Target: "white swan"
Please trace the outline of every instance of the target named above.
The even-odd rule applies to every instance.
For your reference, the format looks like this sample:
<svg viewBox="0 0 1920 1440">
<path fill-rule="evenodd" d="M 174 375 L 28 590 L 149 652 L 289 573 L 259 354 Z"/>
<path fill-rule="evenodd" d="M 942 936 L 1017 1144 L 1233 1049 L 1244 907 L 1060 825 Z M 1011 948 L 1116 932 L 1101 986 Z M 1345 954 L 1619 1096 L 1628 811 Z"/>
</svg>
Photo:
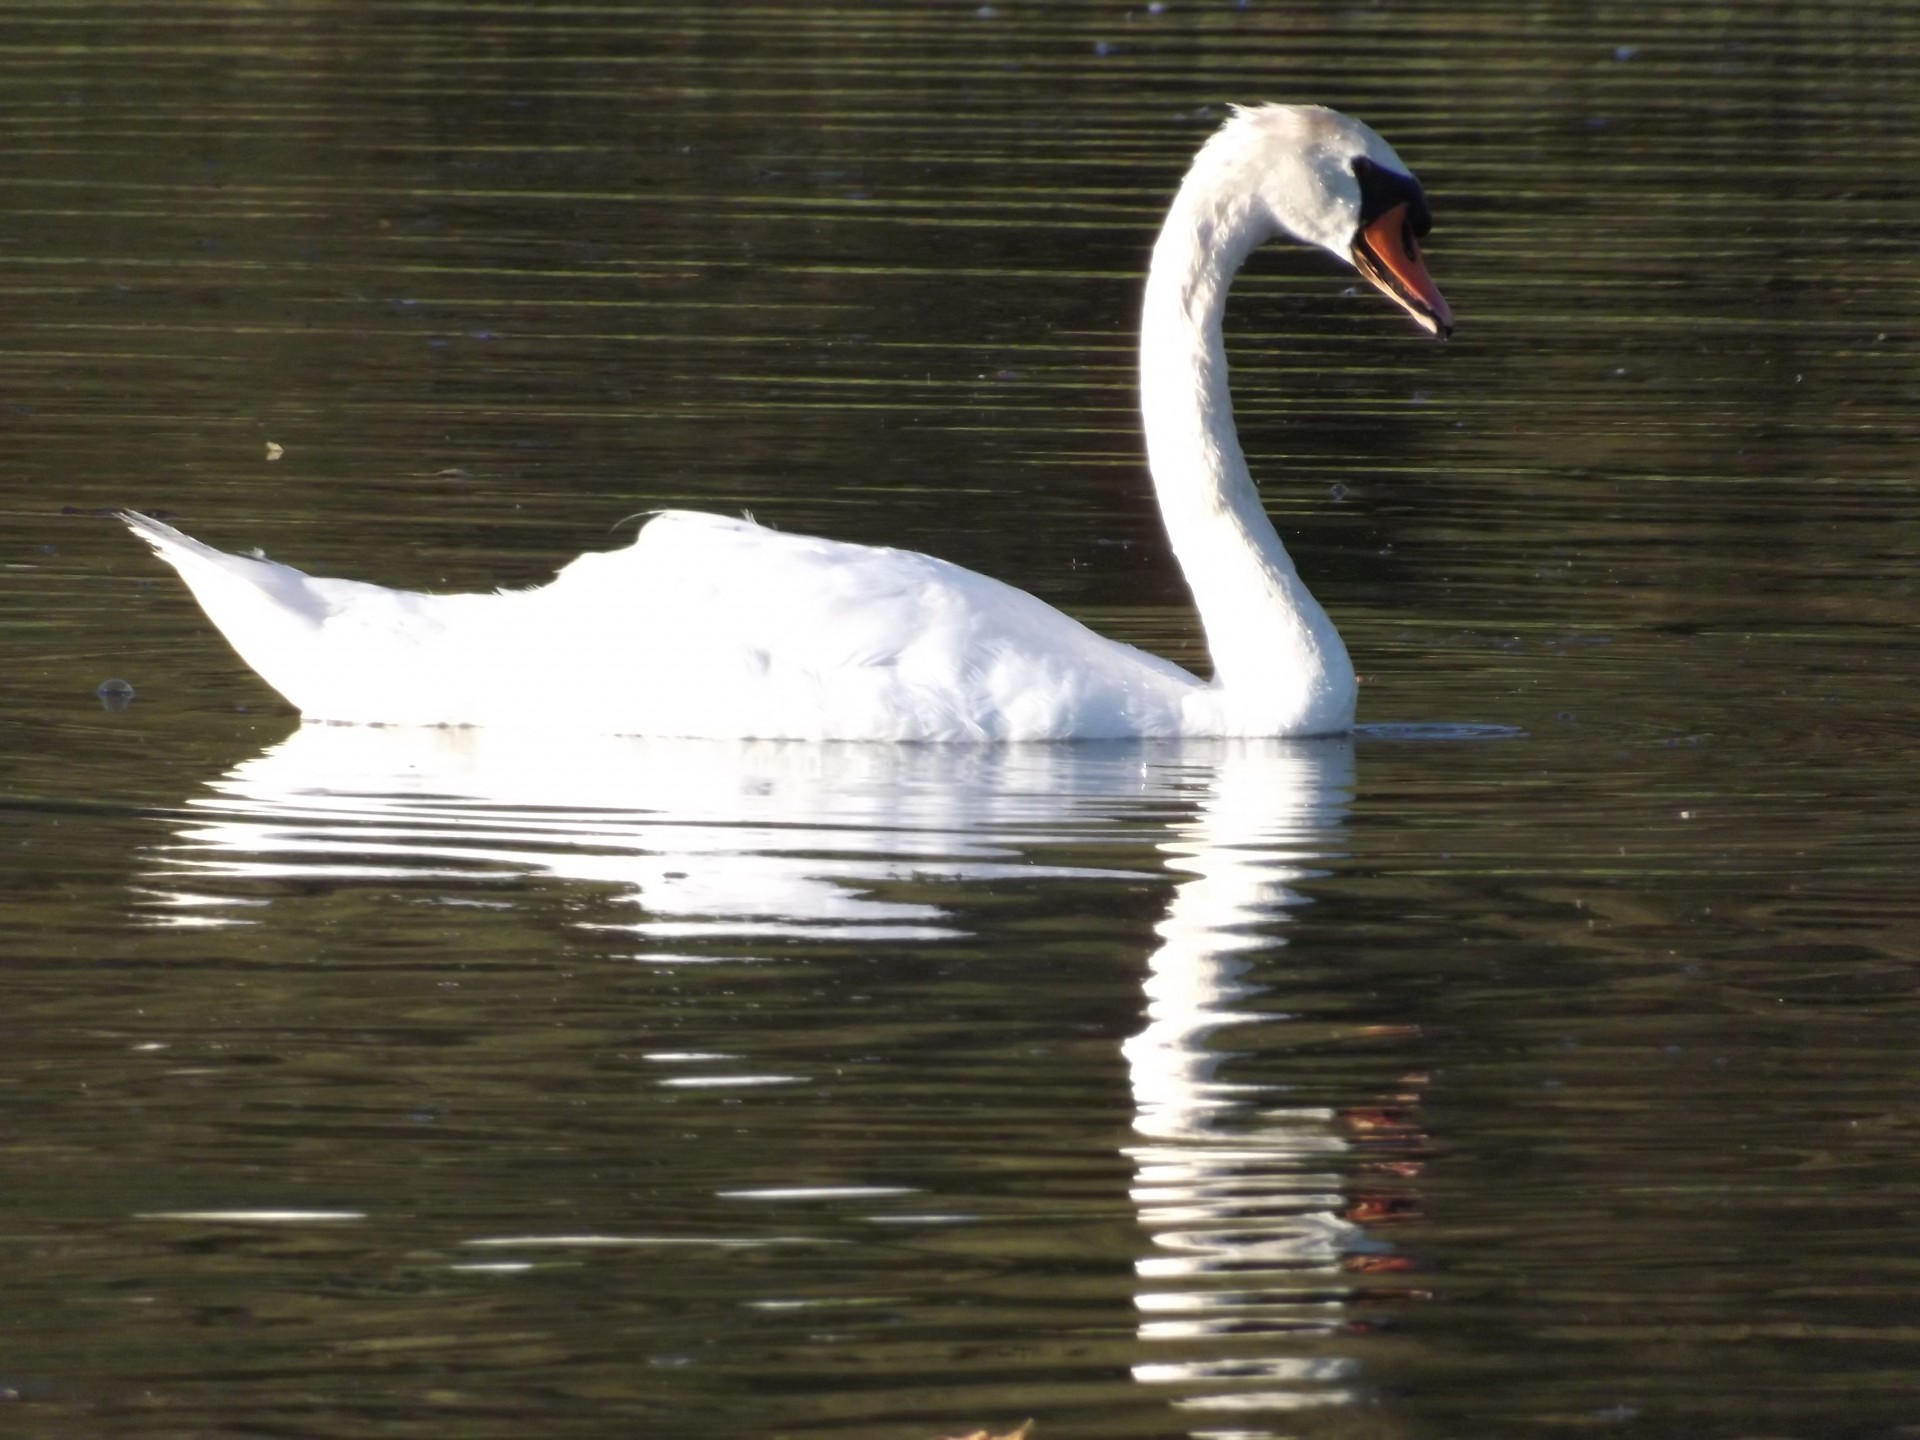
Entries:
<svg viewBox="0 0 1920 1440">
<path fill-rule="evenodd" d="M 1195 597 L 1216 671 L 1210 684 L 1149 653 L 1103 638 L 1027 593 L 926 555 L 779 533 L 743 519 L 672 510 L 654 516 L 625 550 L 580 556 L 546 586 L 520 592 L 436 596 L 316 577 L 261 559 L 227 555 L 137 513 L 121 518 L 175 568 L 240 656 L 309 719 L 361 723 L 516 726 L 658 736 L 943 741 L 1190 736 L 1306 736 L 1348 730 L 1355 710 L 1355 674 L 1335 627 L 1302 582 L 1263 509 L 1235 435 L 1221 325 L 1229 283 L 1253 247 L 1281 232 L 1347 260 L 1437 336 L 1449 334 L 1453 317 L 1418 255 L 1430 218 L 1420 187 L 1390 147 L 1367 126 L 1323 107 L 1271 105 L 1238 110 L 1201 150 L 1175 198 L 1153 253 L 1143 309 L 1140 354 L 1141 405 L 1153 478 L 1170 542 Z"/>
</svg>

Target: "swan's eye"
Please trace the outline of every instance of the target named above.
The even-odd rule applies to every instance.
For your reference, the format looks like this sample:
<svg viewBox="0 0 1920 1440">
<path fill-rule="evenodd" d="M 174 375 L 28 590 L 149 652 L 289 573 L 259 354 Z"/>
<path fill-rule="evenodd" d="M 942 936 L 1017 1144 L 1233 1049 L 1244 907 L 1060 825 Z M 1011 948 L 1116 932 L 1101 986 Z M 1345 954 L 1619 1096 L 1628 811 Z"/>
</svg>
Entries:
<svg viewBox="0 0 1920 1440">
<path fill-rule="evenodd" d="M 1351 160 L 1351 168 L 1360 189 L 1360 225 L 1363 229 L 1401 205 L 1406 205 L 1412 236 L 1425 236 L 1431 228 L 1431 213 L 1420 185 L 1411 175 L 1379 166 L 1363 155 Z"/>
</svg>

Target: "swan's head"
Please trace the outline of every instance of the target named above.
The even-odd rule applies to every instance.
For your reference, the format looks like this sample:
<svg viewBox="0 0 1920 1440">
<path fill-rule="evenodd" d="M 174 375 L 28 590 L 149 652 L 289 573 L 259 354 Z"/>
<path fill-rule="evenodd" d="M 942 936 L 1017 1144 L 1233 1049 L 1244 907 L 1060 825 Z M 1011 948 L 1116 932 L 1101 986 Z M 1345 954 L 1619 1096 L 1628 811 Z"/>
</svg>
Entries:
<svg viewBox="0 0 1920 1440">
<path fill-rule="evenodd" d="M 1431 214 L 1419 182 L 1384 139 L 1363 123 L 1325 107 L 1275 104 L 1239 109 L 1208 144 L 1195 168 L 1217 165 L 1216 184 L 1247 197 L 1272 225 L 1301 241 L 1322 247 L 1350 264 L 1431 333 L 1444 339 L 1454 329 L 1450 308 L 1427 272 L 1418 243 L 1431 227 Z"/>
</svg>

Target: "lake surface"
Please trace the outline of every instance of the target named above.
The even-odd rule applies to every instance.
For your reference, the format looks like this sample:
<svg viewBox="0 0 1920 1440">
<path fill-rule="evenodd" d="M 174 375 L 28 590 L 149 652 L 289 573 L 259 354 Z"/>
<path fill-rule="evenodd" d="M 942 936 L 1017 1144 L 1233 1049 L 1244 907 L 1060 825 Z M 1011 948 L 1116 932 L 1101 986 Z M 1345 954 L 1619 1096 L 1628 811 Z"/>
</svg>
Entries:
<svg viewBox="0 0 1920 1440">
<path fill-rule="evenodd" d="M 59 1436 L 950 1436 L 982 1427 L 1051 1437 L 1908 1436 L 1920 1434 L 1920 651 L 1915 635 L 1920 435 L 1920 8 L 1895 4 L 1619 7 L 1339 4 L 74 4 L 0 15 L 0 1237 L 0 1423 Z M 227 651 L 171 575 L 100 511 L 128 504 L 316 571 L 427 589 L 534 583 L 652 507 L 746 509 L 780 528 L 927 549 L 1026 587 L 1115 636 L 1206 666 L 1146 485 L 1131 391 L 1137 293 L 1159 211 L 1226 100 L 1325 100 L 1371 120 L 1422 175 L 1437 215 L 1428 258 L 1461 323 L 1444 348 L 1326 259 L 1275 246 L 1243 276 L 1229 319 L 1241 430 L 1270 509 L 1366 677 L 1355 738 L 1298 744 L 900 747 L 538 742 L 481 734 L 306 728 Z"/>
</svg>

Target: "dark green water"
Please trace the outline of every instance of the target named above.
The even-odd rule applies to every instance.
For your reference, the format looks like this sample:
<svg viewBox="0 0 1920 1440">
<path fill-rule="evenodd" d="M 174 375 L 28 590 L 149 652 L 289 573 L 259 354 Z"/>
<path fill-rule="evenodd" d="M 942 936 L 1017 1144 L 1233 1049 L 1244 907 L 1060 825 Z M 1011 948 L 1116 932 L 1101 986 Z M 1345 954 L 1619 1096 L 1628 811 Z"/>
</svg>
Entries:
<svg viewBox="0 0 1920 1440">
<path fill-rule="evenodd" d="M 1920 8 L 1904 5 L 739 4 L 75 4 L 10 5 L 0 32 L 0 1428 L 47 1436 L 939 1436 L 1036 1419 L 1035 1437 L 1888 1436 L 1920 1434 L 1920 809 L 1914 457 L 1920 453 Z M 1241 432 L 1276 519 L 1367 678 L 1354 742 L 1008 749 L 521 743 L 297 727 L 103 507 L 160 508 L 209 541 L 388 584 L 455 588 L 534 582 L 644 508 L 745 508 L 783 528 L 927 549 L 1022 585 L 1123 639 L 1205 663 L 1145 485 L 1131 395 L 1133 312 L 1157 213 L 1225 100 L 1321 99 L 1369 118 L 1422 174 L 1438 218 L 1428 258 L 1462 325 L 1442 348 L 1322 259 L 1276 248 L 1243 277 L 1230 318 Z M 140 690 L 124 713 L 94 698 L 109 676 Z"/>
</svg>

